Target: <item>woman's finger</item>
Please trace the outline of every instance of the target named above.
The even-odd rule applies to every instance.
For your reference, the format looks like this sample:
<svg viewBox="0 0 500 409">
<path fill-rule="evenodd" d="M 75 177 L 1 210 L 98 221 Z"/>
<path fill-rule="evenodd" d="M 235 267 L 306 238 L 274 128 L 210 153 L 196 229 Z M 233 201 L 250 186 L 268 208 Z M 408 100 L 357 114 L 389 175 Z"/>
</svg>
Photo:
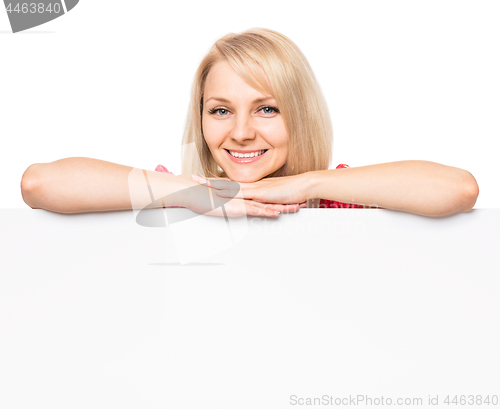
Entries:
<svg viewBox="0 0 500 409">
<path fill-rule="evenodd" d="M 269 209 L 277 211 L 284 213 L 293 213 L 298 211 L 299 209 L 299 205 L 297 204 L 261 204 L 263 207 Z"/>
<path fill-rule="evenodd" d="M 240 190 L 232 189 L 221 189 L 219 190 L 214 190 L 216 195 L 220 197 L 233 198 L 234 198 L 239 195 Z M 238 198 L 242 199 L 249 198 L 249 197 L 244 194 L 244 190 L 241 190 L 241 194 Z"/>
<path fill-rule="evenodd" d="M 298 204 L 287 204 L 285 205 L 278 205 L 277 204 L 276 209 L 281 211 L 284 213 L 294 213 L 298 211 L 299 211 L 300 208 Z"/>
<path fill-rule="evenodd" d="M 277 210 L 269 209 L 271 208 L 266 208 L 256 207 L 257 210 L 258 208 L 258 215 L 266 216 L 271 217 L 278 217 L 281 212 Z"/>
<path fill-rule="evenodd" d="M 190 177 L 197 182 L 201 184 L 209 187 L 215 189 L 220 189 L 233 190 L 240 191 L 240 183 L 233 181 L 229 179 L 215 178 L 205 178 L 194 175 Z"/>
<path fill-rule="evenodd" d="M 272 217 L 276 217 L 281 213 L 277 210 L 271 209 L 260 205 L 258 202 L 245 202 L 246 208 L 246 215 L 259 216 Z"/>
</svg>

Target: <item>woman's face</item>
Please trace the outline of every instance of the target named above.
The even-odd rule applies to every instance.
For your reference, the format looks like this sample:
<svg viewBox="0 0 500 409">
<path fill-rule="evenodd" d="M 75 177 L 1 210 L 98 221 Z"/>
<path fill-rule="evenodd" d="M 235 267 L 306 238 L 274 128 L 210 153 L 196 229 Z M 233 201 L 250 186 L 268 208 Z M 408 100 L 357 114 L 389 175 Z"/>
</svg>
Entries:
<svg viewBox="0 0 500 409">
<path fill-rule="evenodd" d="M 271 95 L 264 95 L 253 88 L 238 75 L 228 62 L 221 61 L 214 64 L 206 78 L 203 101 L 202 125 L 203 135 L 216 162 L 226 173 L 231 180 L 244 183 L 257 181 L 277 170 L 285 164 L 288 154 L 288 137 L 283 119 L 275 100 Z M 244 153 L 254 153 L 249 157 L 242 157 Z M 231 156 L 230 152 L 234 154 L 238 152 L 238 157 Z"/>
</svg>

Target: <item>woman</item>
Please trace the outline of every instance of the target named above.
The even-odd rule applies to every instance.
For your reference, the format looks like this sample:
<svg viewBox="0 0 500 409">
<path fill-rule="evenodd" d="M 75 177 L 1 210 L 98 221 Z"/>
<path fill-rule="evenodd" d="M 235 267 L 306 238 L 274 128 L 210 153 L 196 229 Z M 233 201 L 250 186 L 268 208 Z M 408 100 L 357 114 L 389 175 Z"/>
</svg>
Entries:
<svg viewBox="0 0 500 409">
<path fill-rule="evenodd" d="M 196 73 L 183 143 L 184 148 L 182 160 L 182 177 L 165 172 L 147 172 L 120 165 L 88 158 L 69 158 L 51 163 L 31 165 L 25 172 L 21 185 L 24 200 L 29 206 L 65 213 L 112 210 L 172 205 L 186 207 L 201 214 L 237 216 L 241 214 L 275 216 L 281 212 L 294 212 L 305 206 L 308 200 L 321 199 L 321 204 L 351 204 L 355 207 L 378 207 L 403 211 L 429 216 L 439 216 L 473 209 L 479 192 L 476 180 L 468 171 L 432 162 L 415 160 L 395 162 L 352 168 L 328 169 L 332 153 L 332 129 L 327 107 L 314 75 L 305 57 L 292 41 L 273 30 L 257 28 L 238 34 L 228 34 L 216 42 L 201 63 Z M 214 198 L 225 198 L 225 208 L 214 205 Z M 198 178 L 206 175 L 213 179 Z M 167 170 L 160 165 L 157 170 Z"/>
</svg>

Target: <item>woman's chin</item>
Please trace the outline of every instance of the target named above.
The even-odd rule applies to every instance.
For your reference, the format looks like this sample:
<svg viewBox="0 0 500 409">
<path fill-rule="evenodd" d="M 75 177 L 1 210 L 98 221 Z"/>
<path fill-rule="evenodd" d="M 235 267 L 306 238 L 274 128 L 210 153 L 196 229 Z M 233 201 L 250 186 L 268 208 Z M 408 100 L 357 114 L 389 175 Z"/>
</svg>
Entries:
<svg viewBox="0 0 500 409">
<path fill-rule="evenodd" d="M 251 178 L 229 178 L 233 181 L 240 183 L 252 183 L 257 181 L 261 179 Z"/>
<path fill-rule="evenodd" d="M 229 179 L 236 182 L 243 183 L 253 183 L 263 178 L 257 175 L 251 176 L 253 175 L 242 175 L 235 174 L 231 175 L 228 175 Z"/>
</svg>

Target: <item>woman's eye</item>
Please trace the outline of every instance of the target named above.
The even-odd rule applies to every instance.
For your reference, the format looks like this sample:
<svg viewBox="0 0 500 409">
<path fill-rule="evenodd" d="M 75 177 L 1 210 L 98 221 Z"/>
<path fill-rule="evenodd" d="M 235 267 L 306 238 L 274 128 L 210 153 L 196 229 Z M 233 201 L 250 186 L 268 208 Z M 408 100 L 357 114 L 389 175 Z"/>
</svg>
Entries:
<svg viewBox="0 0 500 409">
<path fill-rule="evenodd" d="M 226 115 L 229 111 L 227 109 L 221 108 L 213 108 L 208 111 L 209 114 L 212 114 L 216 113 L 221 116 L 226 116 Z"/>
<path fill-rule="evenodd" d="M 271 114 L 275 112 L 280 112 L 277 109 L 277 108 L 267 106 L 260 109 L 266 114 Z"/>
<path fill-rule="evenodd" d="M 216 113 L 221 116 L 226 116 L 226 115 L 229 111 L 227 109 L 223 108 L 215 108 L 208 111 L 211 115 L 212 114 Z"/>
</svg>

